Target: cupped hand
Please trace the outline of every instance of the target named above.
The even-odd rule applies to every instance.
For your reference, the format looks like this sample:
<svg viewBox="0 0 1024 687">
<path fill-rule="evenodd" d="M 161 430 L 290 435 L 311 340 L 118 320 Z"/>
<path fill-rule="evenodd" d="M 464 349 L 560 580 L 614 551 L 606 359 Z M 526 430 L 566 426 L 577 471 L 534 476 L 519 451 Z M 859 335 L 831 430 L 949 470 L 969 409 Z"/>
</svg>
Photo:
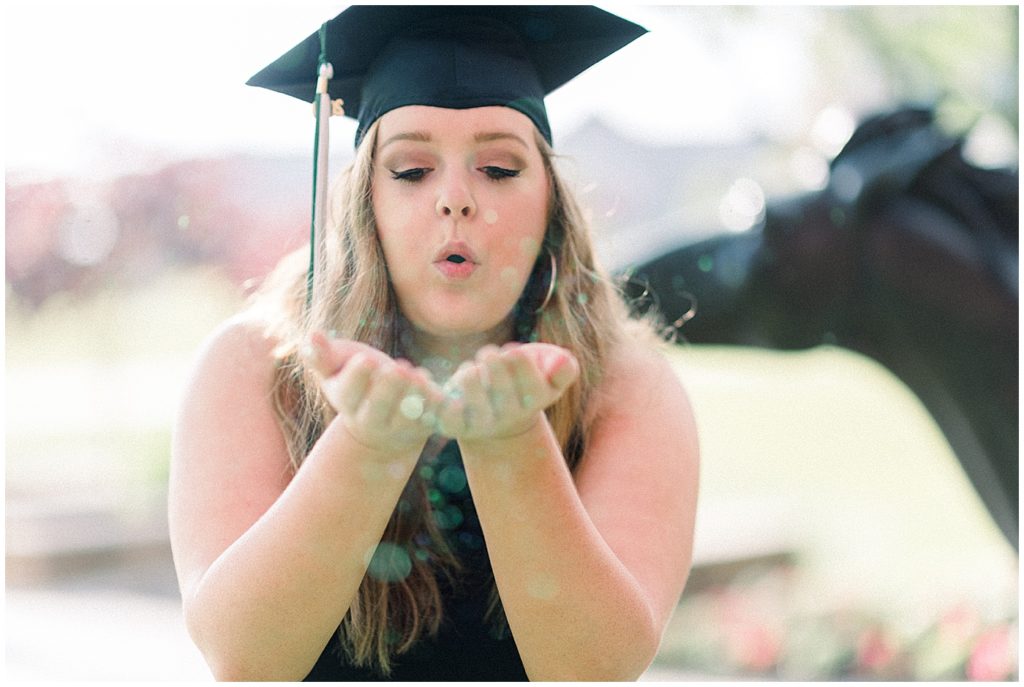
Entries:
<svg viewBox="0 0 1024 687">
<path fill-rule="evenodd" d="M 486 346 L 478 351 L 474 360 L 463 363 L 445 386 L 445 400 L 438 413 L 438 422 L 441 433 L 462 440 L 500 439 L 522 434 L 538 422 L 544 410 L 557 401 L 578 377 L 580 370 L 576 358 L 566 349 L 547 343 L 510 344 L 500 347 Z"/>
<path fill-rule="evenodd" d="M 397 452 L 421 448 L 434 429 L 436 415 L 443 399 L 442 391 L 432 380 L 429 373 L 405 360 L 396 360 L 381 351 L 363 343 L 340 339 L 329 339 L 319 331 L 310 336 L 305 359 L 320 378 L 321 390 L 352 437 L 370 449 L 386 452 Z"/>
</svg>

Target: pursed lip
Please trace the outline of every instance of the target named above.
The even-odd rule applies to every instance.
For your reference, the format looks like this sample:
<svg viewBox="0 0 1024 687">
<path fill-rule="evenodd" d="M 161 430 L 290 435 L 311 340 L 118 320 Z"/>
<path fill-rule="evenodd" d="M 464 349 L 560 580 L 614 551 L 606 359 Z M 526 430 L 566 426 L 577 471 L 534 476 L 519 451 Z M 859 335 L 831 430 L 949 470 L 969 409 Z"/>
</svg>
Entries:
<svg viewBox="0 0 1024 687">
<path fill-rule="evenodd" d="M 467 244 L 460 241 L 446 243 L 435 255 L 433 263 L 448 262 L 448 258 L 455 255 L 460 256 L 467 262 L 475 264 L 479 264 L 476 256 Z"/>
<path fill-rule="evenodd" d="M 448 242 L 435 255 L 433 265 L 444 278 L 451 281 L 461 281 L 469 279 L 476 270 L 479 265 L 476 255 L 465 242 Z M 454 256 L 459 256 L 462 261 L 455 261 L 448 259 Z"/>
</svg>

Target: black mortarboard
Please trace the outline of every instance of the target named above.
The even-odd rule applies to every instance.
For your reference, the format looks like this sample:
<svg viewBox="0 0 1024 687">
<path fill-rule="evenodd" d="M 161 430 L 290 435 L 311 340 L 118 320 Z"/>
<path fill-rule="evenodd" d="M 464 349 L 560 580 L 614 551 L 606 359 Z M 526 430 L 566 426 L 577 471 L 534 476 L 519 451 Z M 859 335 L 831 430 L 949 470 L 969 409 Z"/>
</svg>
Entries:
<svg viewBox="0 0 1024 687">
<path fill-rule="evenodd" d="M 319 67 L 324 61 L 332 66 L 333 75 L 328 84 L 329 99 L 343 99 L 346 113 L 358 120 L 357 143 L 368 127 L 386 111 L 406 105 L 428 105 L 458 109 L 503 104 L 527 114 L 550 143 L 551 135 L 543 103 L 544 96 L 646 32 L 642 27 L 592 6 L 365 6 L 348 8 L 246 82 L 312 102 L 315 94 Z"/>
<path fill-rule="evenodd" d="M 317 120 L 314 153 L 314 197 L 307 303 L 312 297 L 312 277 L 318 254 L 323 256 L 316 237 L 322 240 L 327 176 L 327 120 L 332 112 L 332 101 L 342 100 L 345 114 L 358 120 L 356 144 L 377 118 L 396 107 L 420 105 L 459 109 L 496 105 L 511 107 L 528 116 L 550 144 L 551 134 L 543 101 L 544 96 L 647 31 L 638 25 L 591 6 L 396 6 L 356 5 L 348 8 L 250 79 L 248 85 L 259 86 L 314 103 Z"/>
</svg>

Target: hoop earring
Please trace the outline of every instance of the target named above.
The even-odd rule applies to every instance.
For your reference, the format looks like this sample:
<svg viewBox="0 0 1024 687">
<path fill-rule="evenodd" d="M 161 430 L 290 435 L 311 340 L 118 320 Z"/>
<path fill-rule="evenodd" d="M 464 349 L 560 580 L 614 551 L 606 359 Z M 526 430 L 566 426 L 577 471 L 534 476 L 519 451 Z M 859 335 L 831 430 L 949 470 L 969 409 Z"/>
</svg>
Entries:
<svg viewBox="0 0 1024 687">
<path fill-rule="evenodd" d="M 547 292 L 544 299 L 539 307 L 534 312 L 534 314 L 540 314 L 549 303 L 554 293 L 556 284 L 557 274 L 557 264 L 555 256 L 550 249 L 545 248 L 549 255 L 551 267 L 551 273 Z"/>
</svg>

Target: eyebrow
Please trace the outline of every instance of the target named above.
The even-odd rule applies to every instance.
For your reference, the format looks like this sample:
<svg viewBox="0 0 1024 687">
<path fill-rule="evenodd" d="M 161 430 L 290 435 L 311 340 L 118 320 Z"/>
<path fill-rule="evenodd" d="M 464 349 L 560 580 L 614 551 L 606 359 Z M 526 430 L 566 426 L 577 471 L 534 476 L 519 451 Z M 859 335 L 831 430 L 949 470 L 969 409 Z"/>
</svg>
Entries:
<svg viewBox="0 0 1024 687">
<path fill-rule="evenodd" d="M 519 136 L 509 132 L 502 132 L 483 132 L 474 135 L 474 141 L 478 143 L 482 143 L 500 140 L 510 140 L 516 142 L 523 147 L 528 149 L 529 147 L 525 141 Z M 406 132 L 400 133 L 390 137 L 380 145 L 380 150 L 395 142 L 401 141 L 430 142 L 432 139 L 428 132 L 420 131 Z"/>
<path fill-rule="evenodd" d="M 523 147 L 528 149 L 529 147 L 523 139 L 517 135 L 507 132 L 489 132 L 487 133 L 479 133 L 474 136 L 474 140 L 478 143 L 488 142 L 498 140 L 511 140 L 517 142 Z"/>
<path fill-rule="evenodd" d="M 428 142 L 432 140 L 429 133 L 421 131 L 412 131 L 414 132 L 400 133 L 389 138 L 379 146 L 381 150 L 392 143 L 405 140 L 420 142 Z"/>
</svg>

